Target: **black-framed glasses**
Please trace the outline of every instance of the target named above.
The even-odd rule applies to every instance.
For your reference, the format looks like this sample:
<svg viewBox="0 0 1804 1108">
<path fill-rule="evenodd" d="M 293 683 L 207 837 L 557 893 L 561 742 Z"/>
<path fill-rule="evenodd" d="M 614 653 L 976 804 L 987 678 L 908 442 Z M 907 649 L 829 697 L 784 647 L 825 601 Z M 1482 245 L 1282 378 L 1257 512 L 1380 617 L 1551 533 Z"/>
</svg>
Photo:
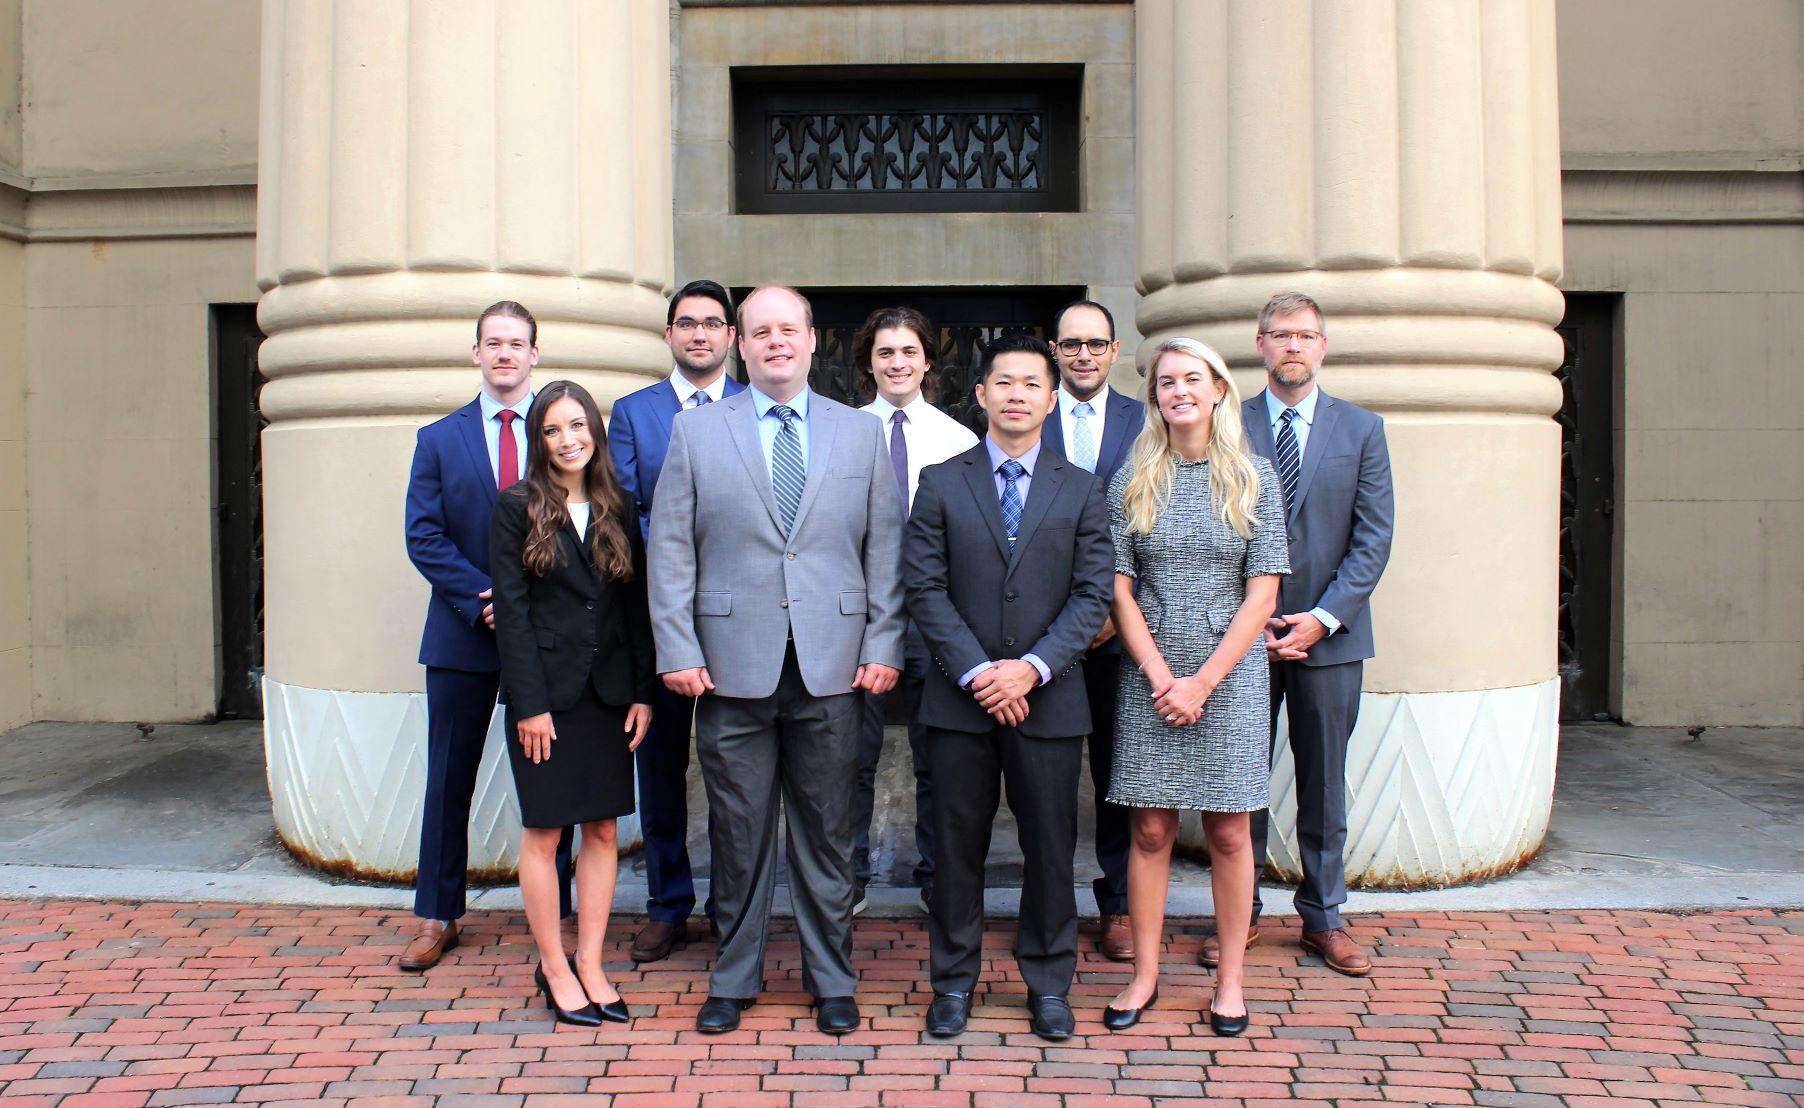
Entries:
<svg viewBox="0 0 1804 1108">
<path fill-rule="evenodd" d="M 1114 340 L 1105 338 L 1094 338 L 1084 339 L 1069 338 L 1058 340 L 1055 345 L 1058 351 L 1067 356 L 1074 356 L 1086 349 L 1092 356 L 1099 356 L 1108 352 Z"/>
<path fill-rule="evenodd" d="M 1271 341 L 1282 346 L 1287 345 L 1294 339 L 1304 346 L 1312 345 L 1323 338 L 1323 334 L 1319 331 L 1309 330 L 1269 330 L 1261 333 Z"/>
<path fill-rule="evenodd" d="M 678 334 L 689 334 L 694 332 L 698 327 L 710 335 L 719 335 L 727 329 L 728 323 L 723 319 L 716 317 L 710 317 L 699 321 L 689 317 L 679 317 L 671 322 L 671 329 Z"/>
</svg>

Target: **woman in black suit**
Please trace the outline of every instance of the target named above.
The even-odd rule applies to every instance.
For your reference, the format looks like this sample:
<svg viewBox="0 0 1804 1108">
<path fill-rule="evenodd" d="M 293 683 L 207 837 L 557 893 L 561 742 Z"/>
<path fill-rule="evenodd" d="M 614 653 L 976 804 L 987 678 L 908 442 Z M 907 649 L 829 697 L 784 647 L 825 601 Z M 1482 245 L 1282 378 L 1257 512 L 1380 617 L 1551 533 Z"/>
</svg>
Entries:
<svg viewBox="0 0 1804 1108">
<path fill-rule="evenodd" d="M 650 721 L 655 672 L 640 531 L 602 444 L 605 428 L 591 394 L 575 382 L 555 381 L 540 391 L 527 416 L 528 475 L 499 496 L 491 523 L 493 600 L 512 767 L 523 825 L 518 874 L 528 922 L 539 953 L 536 981 L 559 1021 L 588 1025 L 629 1019 L 627 1008 L 602 971 L 602 950 L 617 871 L 616 817 L 634 812 L 633 751 L 643 739 Z M 562 827 L 580 825 L 582 847 L 575 870 L 578 899 L 578 938 L 574 973 L 565 956 L 561 938 L 555 854 Z"/>
</svg>

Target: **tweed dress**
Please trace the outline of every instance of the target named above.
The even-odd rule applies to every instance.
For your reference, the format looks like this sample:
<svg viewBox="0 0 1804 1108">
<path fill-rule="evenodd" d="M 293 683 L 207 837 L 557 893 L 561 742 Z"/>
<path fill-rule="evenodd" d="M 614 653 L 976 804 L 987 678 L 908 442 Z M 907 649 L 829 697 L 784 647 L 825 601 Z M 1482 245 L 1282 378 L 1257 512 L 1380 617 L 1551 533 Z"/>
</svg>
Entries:
<svg viewBox="0 0 1804 1108">
<path fill-rule="evenodd" d="M 1256 525 L 1251 539 L 1244 539 L 1211 508 L 1208 461 L 1177 464 L 1169 504 L 1149 534 L 1129 534 L 1123 501 L 1131 471 L 1124 466 L 1111 483 L 1108 497 L 1118 573 L 1137 578 L 1137 602 L 1163 658 L 1176 677 L 1196 673 L 1216 648 L 1245 597 L 1247 577 L 1290 573 L 1281 486 L 1270 462 L 1254 456 L 1259 482 Z M 1174 729 L 1154 711 L 1149 681 L 1131 662 L 1120 667 L 1112 776 L 1107 800 L 1118 805 L 1223 812 L 1251 811 L 1267 807 L 1269 799 L 1270 704 L 1268 662 L 1257 641 L 1211 694 L 1198 723 Z"/>
</svg>

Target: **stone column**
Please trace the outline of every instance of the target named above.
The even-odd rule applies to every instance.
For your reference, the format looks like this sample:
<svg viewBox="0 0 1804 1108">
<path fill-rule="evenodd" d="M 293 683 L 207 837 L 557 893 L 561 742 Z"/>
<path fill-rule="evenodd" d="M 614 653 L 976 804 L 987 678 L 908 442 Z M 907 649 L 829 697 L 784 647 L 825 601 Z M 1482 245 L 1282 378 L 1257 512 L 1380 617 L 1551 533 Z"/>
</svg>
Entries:
<svg viewBox="0 0 1804 1108">
<path fill-rule="evenodd" d="M 1169 335 L 1192 335 L 1224 352 L 1246 396 L 1264 385 L 1253 342 L 1259 308 L 1274 291 L 1299 289 L 1323 304 L 1330 343 L 1323 388 L 1384 415 L 1395 473 L 1397 522 L 1393 555 L 1372 609 L 1378 656 L 1367 665 L 1361 715 L 1349 758 L 1348 880 L 1362 885 L 1435 885 L 1512 871 L 1541 846 L 1551 805 L 1557 732 L 1556 640 L 1560 433 L 1557 426 L 1560 298 L 1561 226 L 1553 0 L 1140 0 L 1138 4 L 1138 258 L 1142 351 Z M 1293 773 L 1282 732 L 1273 777 L 1273 865 L 1296 875 Z"/>
<path fill-rule="evenodd" d="M 278 833 L 298 856 L 335 871 L 406 880 L 415 866 L 424 774 L 423 670 L 415 663 L 427 589 L 405 556 L 402 505 L 416 429 L 474 397 L 480 380 L 468 357 L 476 314 L 500 298 L 524 302 L 540 320 L 538 380 L 581 379 L 604 404 L 669 368 L 660 334 L 672 260 L 668 5 L 637 0 L 390 0 L 264 0 L 257 265 L 261 290 L 264 435 L 267 759 Z M 519 826 L 496 720 L 473 814 L 471 869 L 510 872 Z"/>
</svg>

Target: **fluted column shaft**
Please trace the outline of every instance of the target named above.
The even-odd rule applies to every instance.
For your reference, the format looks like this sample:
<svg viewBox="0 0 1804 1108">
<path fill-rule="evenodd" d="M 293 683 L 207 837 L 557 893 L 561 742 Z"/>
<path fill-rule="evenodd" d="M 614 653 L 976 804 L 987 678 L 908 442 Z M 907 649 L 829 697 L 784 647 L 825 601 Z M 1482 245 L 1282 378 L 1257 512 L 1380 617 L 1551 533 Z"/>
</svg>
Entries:
<svg viewBox="0 0 1804 1108">
<path fill-rule="evenodd" d="M 330 831 L 323 842 L 294 842 L 307 828 L 282 826 L 290 843 L 361 870 L 387 872 L 412 865 L 405 778 L 420 737 L 418 705 L 382 697 L 417 696 L 422 673 L 415 661 L 427 589 L 404 553 L 402 507 L 415 429 L 474 397 L 480 380 L 468 357 L 476 314 L 500 298 L 522 301 L 540 321 L 540 382 L 564 375 L 584 381 L 604 404 L 669 368 L 660 334 L 672 255 L 667 5 L 626 0 L 264 0 L 258 242 L 263 389 L 267 671 L 276 703 L 269 728 L 272 777 L 312 732 L 329 764 L 292 766 L 300 779 L 331 772 L 335 788 L 363 791 L 351 807 L 391 806 L 382 840 Z M 351 814 L 295 814 L 293 824 Z"/>
<path fill-rule="evenodd" d="M 1556 638 L 1559 475 L 1558 386 L 1561 234 L 1552 0 L 1142 0 L 1138 3 L 1139 323 L 1145 351 L 1168 335 L 1189 334 L 1223 351 L 1248 396 L 1264 385 L 1253 340 L 1259 308 L 1277 290 L 1302 290 L 1324 305 L 1329 346 L 1322 388 L 1384 415 L 1394 467 L 1397 519 L 1393 557 L 1371 611 L 1379 655 L 1366 668 L 1366 698 L 1355 746 L 1371 779 L 1356 777 L 1349 871 L 1376 882 L 1456 879 L 1511 865 L 1540 844 L 1551 787 Z M 1527 802 L 1475 793 L 1474 779 L 1530 783 Z M 1476 851 L 1458 824 L 1467 819 L 1499 826 L 1490 845 Z M 1397 791 L 1439 791 L 1433 802 L 1409 801 Z M 1528 758 L 1507 771 L 1493 759 Z M 1287 784 L 1281 763 L 1273 792 Z"/>
</svg>

